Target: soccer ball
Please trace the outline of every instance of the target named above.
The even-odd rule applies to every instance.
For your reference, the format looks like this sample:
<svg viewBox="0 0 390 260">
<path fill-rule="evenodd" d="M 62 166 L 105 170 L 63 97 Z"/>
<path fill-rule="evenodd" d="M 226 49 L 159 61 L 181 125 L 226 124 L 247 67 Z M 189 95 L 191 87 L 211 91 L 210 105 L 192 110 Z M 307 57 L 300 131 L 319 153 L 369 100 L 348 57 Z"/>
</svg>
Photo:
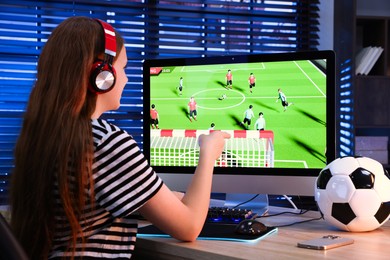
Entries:
<svg viewBox="0 0 390 260">
<path fill-rule="evenodd" d="M 330 224 L 342 230 L 357 232 L 370 231 L 379 227 L 389 219 L 390 215 L 390 177 L 383 165 L 375 160 L 365 157 L 353 157 L 349 156 L 336 159 L 323 168 L 317 178 L 315 186 L 315 200 L 324 219 Z"/>
</svg>

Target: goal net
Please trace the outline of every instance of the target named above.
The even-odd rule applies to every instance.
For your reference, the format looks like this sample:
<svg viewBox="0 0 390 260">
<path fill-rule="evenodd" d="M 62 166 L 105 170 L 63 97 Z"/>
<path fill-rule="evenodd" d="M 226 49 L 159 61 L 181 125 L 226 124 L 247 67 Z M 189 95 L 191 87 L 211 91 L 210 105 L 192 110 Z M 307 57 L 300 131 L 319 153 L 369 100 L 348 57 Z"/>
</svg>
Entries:
<svg viewBox="0 0 390 260">
<path fill-rule="evenodd" d="M 274 148 L 273 144 L 274 136 L 272 131 L 268 130 L 263 131 L 249 130 L 222 130 L 231 134 L 231 138 L 226 140 L 224 150 L 221 156 L 216 161 L 215 166 L 226 167 L 274 167 Z M 198 162 L 199 151 L 198 138 L 200 134 L 209 134 L 212 130 L 180 130 L 158 129 L 151 129 L 150 165 L 155 166 L 196 166 Z"/>
</svg>

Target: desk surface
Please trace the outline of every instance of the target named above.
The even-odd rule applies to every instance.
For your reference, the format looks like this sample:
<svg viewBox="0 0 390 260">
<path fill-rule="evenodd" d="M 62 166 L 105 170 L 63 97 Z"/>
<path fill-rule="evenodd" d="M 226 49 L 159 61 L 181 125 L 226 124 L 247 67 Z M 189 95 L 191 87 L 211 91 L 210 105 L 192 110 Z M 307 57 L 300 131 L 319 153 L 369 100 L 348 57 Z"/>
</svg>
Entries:
<svg viewBox="0 0 390 260">
<path fill-rule="evenodd" d="M 198 240 L 194 242 L 181 242 L 172 238 L 137 238 L 135 259 L 208 259 L 281 259 L 319 259 L 323 258 L 332 259 L 352 259 L 356 260 L 363 259 L 389 259 L 390 251 L 390 221 L 374 231 L 368 232 L 355 233 L 340 231 L 327 224 L 324 220 L 318 220 L 299 224 L 291 226 L 278 228 L 278 232 L 270 235 L 259 241 L 253 242 L 241 242 Z M 355 240 L 354 244 L 332 249 L 326 251 L 300 248 L 296 246 L 298 242 L 310 239 L 318 238 L 329 234 L 352 238 Z M 319 212 L 311 212 L 302 216 L 295 216 L 290 214 L 261 219 L 260 221 L 267 225 L 272 226 L 287 224 L 298 221 L 319 217 Z M 271 214 L 281 209 L 271 208 Z"/>
</svg>

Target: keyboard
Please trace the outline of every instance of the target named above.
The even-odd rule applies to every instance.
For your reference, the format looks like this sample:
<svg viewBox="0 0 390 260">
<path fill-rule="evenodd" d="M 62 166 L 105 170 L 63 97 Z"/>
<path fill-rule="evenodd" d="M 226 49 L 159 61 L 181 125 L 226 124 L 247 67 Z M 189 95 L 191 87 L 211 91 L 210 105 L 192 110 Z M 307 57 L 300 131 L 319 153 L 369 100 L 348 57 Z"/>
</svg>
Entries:
<svg viewBox="0 0 390 260">
<path fill-rule="evenodd" d="M 207 223 L 217 223 L 236 224 L 240 222 L 245 219 L 252 219 L 256 218 L 257 214 L 255 213 L 250 209 L 228 208 L 230 207 L 210 207 L 208 211 L 208 214 L 206 220 Z"/>
</svg>

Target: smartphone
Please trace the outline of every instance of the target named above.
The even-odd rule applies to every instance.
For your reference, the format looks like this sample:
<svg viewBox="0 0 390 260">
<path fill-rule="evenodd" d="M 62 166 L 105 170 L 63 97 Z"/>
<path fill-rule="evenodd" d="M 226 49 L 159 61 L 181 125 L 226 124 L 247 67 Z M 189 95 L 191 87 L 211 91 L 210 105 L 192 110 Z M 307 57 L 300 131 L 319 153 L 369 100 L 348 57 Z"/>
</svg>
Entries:
<svg viewBox="0 0 390 260">
<path fill-rule="evenodd" d="M 313 239 L 300 242 L 298 242 L 297 246 L 303 248 L 313 249 L 320 250 L 325 250 L 342 246 L 347 245 L 354 243 L 354 240 L 350 238 L 347 238 L 334 235 L 327 235 L 320 238 Z"/>
</svg>

